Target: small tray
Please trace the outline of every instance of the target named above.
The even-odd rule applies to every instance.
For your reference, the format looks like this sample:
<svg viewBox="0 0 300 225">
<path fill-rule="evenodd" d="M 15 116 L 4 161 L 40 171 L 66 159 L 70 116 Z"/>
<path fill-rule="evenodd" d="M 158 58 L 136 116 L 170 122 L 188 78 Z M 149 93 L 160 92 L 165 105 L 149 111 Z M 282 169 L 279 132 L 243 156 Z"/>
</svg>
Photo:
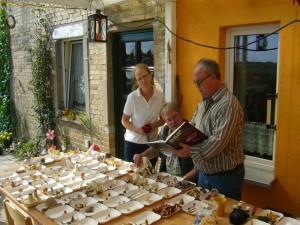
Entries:
<svg viewBox="0 0 300 225">
<path fill-rule="evenodd" d="M 196 215 L 196 205 L 201 202 L 198 200 L 193 200 L 182 206 L 182 210 L 187 213 L 191 215 Z"/>
<path fill-rule="evenodd" d="M 108 176 L 114 179 L 118 178 L 127 174 L 128 172 L 124 170 L 122 170 L 116 169 L 118 170 L 111 171 L 105 174 Z"/>
<path fill-rule="evenodd" d="M 283 214 L 282 213 L 267 209 L 265 210 L 264 210 L 258 215 L 261 216 L 266 216 L 270 218 L 269 216 L 270 214 L 274 214 L 276 217 L 276 221 L 269 222 L 273 224 L 276 223 L 283 218 Z"/>
<path fill-rule="evenodd" d="M 99 194 L 94 196 L 95 199 L 97 199 L 97 201 L 102 202 L 108 199 L 119 195 L 119 193 L 113 190 L 109 190 L 105 191 Z"/>
<path fill-rule="evenodd" d="M 138 198 L 137 201 L 140 202 L 146 206 L 149 206 L 159 201 L 163 198 L 161 195 L 158 195 L 154 193 L 149 193 L 145 195 Z"/>
<path fill-rule="evenodd" d="M 159 205 L 158 206 L 153 208 L 153 212 L 157 213 L 157 214 L 161 215 L 161 217 L 165 218 L 169 217 L 173 215 L 181 210 L 181 206 L 179 204 L 163 203 Z"/>
<path fill-rule="evenodd" d="M 110 180 L 106 182 L 102 185 L 108 189 L 113 189 L 119 186 L 127 184 L 126 183 L 126 182 L 122 180 Z"/>
<path fill-rule="evenodd" d="M 104 201 L 103 204 L 107 206 L 108 207 L 109 207 L 113 208 L 125 203 L 130 201 L 130 199 L 124 196 L 118 195 L 120 196 L 116 196 Z"/>
<path fill-rule="evenodd" d="M 63 214 L 63 215 L 59 217 L 54 220 L 58 225 L 62 225 L 66 224 L 79 220 L 83 219 L 85 218 L 85 214 L 84 216 L 83 214 L 76 211 L 72 211 L 74 212 Z M 72 221 L 73 219 L 74 221 Z"/>
<path fill-rule="evenodd" d="M 85 193 L 81 192 L 73 192 L 73 193 L 66 195 L 60 198 L 60 200 L 61 200 L 65 203 L 63 204 L 68 204 L 72 201 L 79 199 L 81 199 L 87 197 Z"/>
<path fill-rule="evenodd" d="M 80 212 L 86 216 L 91 216 L 101 211 L 108 209 L 108 207 L 103 204 L 99 203 L 95 203 L 80 209 L 79 212 Z M 92 211 L 90 210 L 91 208 L 92 206 Z"/>
<path fill-rule="evenodd" d="M 161 182 L 166 184 L 171 187 L 173 187 L 179 182 L 183 180 L 183 179 L 182 177 L 174 176 L 168 176 L 170 177 L 166 177 L 166 178 L 161 180 Z"/>
<path fill-rule="evenodd" d="M 149 193 L 150 192 L 146 190 L 141 187 L 141 188 L 131 191 L 130 191 L 125 194 L 124 195 L 124 196 L 130 198 L 128 199 L 134 200 Z"/>
<path fill-rule="evenodd" d="M 120 211 L 121 213 L 125 215 L 130 214 L 143 208 L 144 206 L 143 204 L 137 201 L 130 201 L 116 207 L 116 210 Z"/>
<path fill-rule="evenodd" d="M 98 225 L 98 224 L 94 219 L 90 218 L 83 218 L 85 219 L 78 220 L 71 223 L 70 225 Z"/>
<path fill-rule="evenodd" d="M 157 183 L 150 184 L 144 187 L 145 189 L 146 190 L 152 193 L 157 193 L 158 190 L 162 189 L 167 187 L 167 185 L 163 183 L 159 182 L 155 182 Z"/>
<path fill-rule="evenodd" d="M 138 225 L 142 224 L 146 224 L 145 221 L 147 220 L 149 225 L 150 225 L 161 219 L 161 216 L 160 215 L 155 213 L 151 211 L 146 211 L 138 215 L 131 220 L 134 224 Z"/>
<path fill-rule="evenodd" d="M 182 192 L 181 190 L 173 187 L 168 187 L 157 191 L 157 194 L 162 196 L 162 197 L 167 199 L 179 194 Z"/>
<path fill-rule="evenodd" d="M 195 200 L 195 198 L 186 194 L 181 194 L 173 198 L 169 201 L 170 204 L 174 204 L 178 203 L 182 206 L 194 200 Z"/>
<path fill-rule="evenodd" d="M 45 213 L 45 215 L 51 219 L 55 219 L 65 214 L 66 213 L 70 213 L 74 211 L 74 208 L 68 205 L 63 205 L 47 210 Z"/>
<path fill-rule="evenodd" d="M 170 174 L 164 172 L 160 172 L 160 173 L 155 174 L 151 176 L 150 177 L 150 178 L 155 180 L 159 182 L 160 182 L 164 179 L 171 176 Z"/>
<path fill-rule="evenodd" d="M 41 203 L 36 206 L 36 209 L 41 212 L 44 213 L 48 210 L 59 206 L 64 204 L 64 203 L 63 201 L 59 199 L 55 199 L 55 200 L 57 203 L 57 205 L 56 206 L 51 208 L 47 207 L 45 202 Z"/>
<path fill-rule="evenodd" d="M 87 197 L 83 198 L 71 201 L 69 205 L 77 210 L 79 210 L 97 202 L 98 201 L 94 198 L 90 197 Z"/>
<path fill-rule="evenodd" d="M 114 187 L 114 191 L 118 192 L 119 194 L 123 194 L 123 195 L 127 193 L 128 192 L 139 189 L 139 187 L 135 185 L 129 183 L 127 184 L 126 184 L 119 186 L 115 188 Z"/>
<path fill-rule="evenodd" d="M 90 217 L 93 219 L 99 224 L 104 224 L 117 218 L 121 216 L 121 212 L 117 210 L 112 208 L 108 208 L 108 209 L 99 212 L 92 216 Z"/>
<path fill-rule="evenodd" d="M 209 190 L 201 187 L 196 187 L 186 192 L 186 194 L 191 196 L 195 198 L 197 200 L 204 200 L 206 199 L 209 194 L 210 196 Z"/>
<path fill-rule="evenodd" d="M 190 189 L 195 187 L 196 185 L 195 183 L 187 181 L 188 180 L 184 180 L 177 182 L 174 186 L 174 187 L 179 189 L 183 191 L 186 191 Z"/>
</svg>

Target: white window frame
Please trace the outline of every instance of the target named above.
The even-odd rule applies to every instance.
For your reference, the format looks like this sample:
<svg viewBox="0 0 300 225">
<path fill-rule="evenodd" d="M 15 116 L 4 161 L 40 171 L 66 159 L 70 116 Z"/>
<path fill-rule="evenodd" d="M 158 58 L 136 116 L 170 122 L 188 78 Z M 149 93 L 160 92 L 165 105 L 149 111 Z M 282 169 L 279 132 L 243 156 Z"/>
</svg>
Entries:
<svg viewBox="0 0 300 225">
<path fill-rule="evenodd" d="M 276 129 L 274 136 L 273 153 L 273 160 L 268 160 L 246 155 L 245 164 L 245 168 L 246 172 L 245 177 L 245 181 L 265 187 L 270 187 L 275 178 L 274 171 L 276 153 Z M 241 35 L 262 34 L 271 33 L 279 28 L 279 24 L 265 24 L 267 25 L 244 26 L 228 28 L 226 34 L 226 47 L 230 47 L 234 46 L 234 36 Z M 225 81 L 227 84 L 229 89 L 233 92 L 233 88 L 234 58 L 234 49 L 226 50 L 225 61 Z M 279 69 L 279 63 L 278 63 L 277 70 L 277 74 L 276 93 L 278 93 Z M 277 98 L 275 101 L 275 122 L 276 124 L 277 112 Z M 278 42 L 278 58 L 277 63 L 279 60 L 279 39 Z"/>
</svg>

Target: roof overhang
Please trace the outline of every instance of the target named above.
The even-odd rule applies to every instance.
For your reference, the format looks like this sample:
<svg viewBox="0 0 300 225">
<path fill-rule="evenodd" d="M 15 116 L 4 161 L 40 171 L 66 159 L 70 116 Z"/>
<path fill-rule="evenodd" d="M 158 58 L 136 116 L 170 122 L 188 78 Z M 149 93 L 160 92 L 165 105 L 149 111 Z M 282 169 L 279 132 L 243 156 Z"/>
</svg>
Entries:
<svg viewBox="0 0 300 225">
<path fill-rule="evenodd" d="M 90 9 L 91 7 L 93 10 L 92 4 L 93 4 L 97 5 L 99 9 L 103 9 L 103 5 L 106 7 L 112 5 L 120 3 L 125 1 L 127 0 L 73 0 L 69 1 L 55 0 L 25 0 L 23 1 L 28 2 L 33 3 L 31 2 L 40 3 L 57 5 L 61 5 L 69 7 L 77 7 Z"/>
</svg>

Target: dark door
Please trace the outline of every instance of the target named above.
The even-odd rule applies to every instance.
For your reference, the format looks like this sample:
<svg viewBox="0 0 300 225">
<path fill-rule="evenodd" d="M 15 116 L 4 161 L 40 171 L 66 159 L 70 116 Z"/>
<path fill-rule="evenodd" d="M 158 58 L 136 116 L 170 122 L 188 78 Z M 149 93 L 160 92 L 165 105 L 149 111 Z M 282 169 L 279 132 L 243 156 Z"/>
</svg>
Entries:
<svg viewBox="0 0 300 225">
<path fill-rule="evenodd" d="M 128 94 L 132 91 L 132 80 L 131 78 L 132 70 L 137 63 L 144 63 L 148 65 L 153 75 L 154 64 L 153 53 L 153 30 L 140 30 L 130 32 L 114 34 L 114 39 L 113 43 L 114 53 L 113 55 L 114 59 L 114 82 L 115 110 L 116 144 L 115 142 L 116 150 L 116 156 L 123 159 L 124 153 L 124 138 L 125 128 L 122 126 L 121 121 L 123 110 Z"/>
</svg>

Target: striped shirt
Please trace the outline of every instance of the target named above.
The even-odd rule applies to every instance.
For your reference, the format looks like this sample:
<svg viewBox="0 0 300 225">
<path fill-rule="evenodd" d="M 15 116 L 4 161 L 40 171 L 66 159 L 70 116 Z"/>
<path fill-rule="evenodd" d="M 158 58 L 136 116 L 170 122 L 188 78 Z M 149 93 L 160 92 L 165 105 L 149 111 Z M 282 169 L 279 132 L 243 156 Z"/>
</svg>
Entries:
<svg viewBox="0 0 300 225">
<path fill-rule="evenodd" d="M 206 174 L 213 174 L 228 171 L 233 169 L 244 162 L 245 157 L 244 154 L 242 139 L 242 133 L 244 118 L 243 110 L 238 100 L 228 89 L 226 84 L 223 84 L 221 88 L 209 99 L 205 99 L 198 104 L 197 109 L 193 116 L 192 123 L 200 130 L 209 137 L 199 145 L 191 146 L 190 153 L 191 156 L 197 169 Z"/>
</svg>

